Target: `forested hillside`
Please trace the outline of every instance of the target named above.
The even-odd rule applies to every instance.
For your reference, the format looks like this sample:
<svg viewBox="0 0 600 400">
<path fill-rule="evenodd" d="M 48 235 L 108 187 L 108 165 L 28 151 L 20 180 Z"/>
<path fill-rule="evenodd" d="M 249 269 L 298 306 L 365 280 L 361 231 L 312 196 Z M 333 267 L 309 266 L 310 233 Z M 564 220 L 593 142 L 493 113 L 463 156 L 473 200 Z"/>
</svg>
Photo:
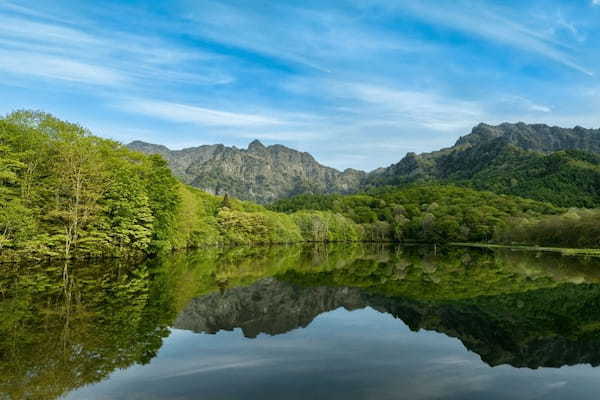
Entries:
<svg viewBox="0 0 600 400">
<path fill-rule="evenodd" d="M 124 148 L 116 142 L 96 137 L 81 126 L 61 121 L 51 115 L 39 112 L 18 111 L 0 120 L 0 250 L 3 258 L 20 254 L 39 257 L 63 257 L 131 254 L 161 247 L 170 234 L 178 202 L 176 192 L 177 183 L 160 157 L 147 157 Z"/>
<path fill-rule="evenodd" d="M 600 205 L 600 130 L 577 128 L 571 129 L 519 123 L 494 126 L 480 124 L 469 134 L 459 139 L 453 147 L 434 152 L 417 155 L 412 152 L 396 164 L 370 175 L 363 188 L 389 185 L 400 186 L 413 183 L 442 182 L 492 191 L 496 193 L 514 195 L 552 203 L 564 207 L 596 207 Z"/>
<path fill-rule="evenodd" d="M 290 216 L 269 211 L 260 206 L 233 199 L 218 197 L 187 186 L 175 179 L 163 158 L 157 155 L 149 156 L 130 150 L 116 142 L 97 137 L 81 126 L 63 121 L 43 112 L 19 111 L 0 119 L 0 260 L 7 261 L 25 258 L 72 258 L 145 255 L 171 249 L 207 245 L 296 242 L 306 240 L 359 240 L 362 236 L 361 228 L 345 217 L 326 212 L 298 213 Z"/>
<path fill-rule="evenodd" d="M 488 241 L 492 239 L 495 232 L 513 218 L 532 218 L 560 213 L 561 209 L 549 204 L 521 198 L 453 186 L 429 184 L 402 188 L 387 187 L 371 191 L 367 194 L 346 196 L 338 195 L 326 195 L 322 196 L 306 195 L 278 201 L 269 206 L 272 210 L 292 213 L 301 210 L 326 210 L 341 214 L 364 226 L 367 238 L 373 240 L 381 240 L 386 238 L 399 241 L 435 242 Z"/>
</svg>

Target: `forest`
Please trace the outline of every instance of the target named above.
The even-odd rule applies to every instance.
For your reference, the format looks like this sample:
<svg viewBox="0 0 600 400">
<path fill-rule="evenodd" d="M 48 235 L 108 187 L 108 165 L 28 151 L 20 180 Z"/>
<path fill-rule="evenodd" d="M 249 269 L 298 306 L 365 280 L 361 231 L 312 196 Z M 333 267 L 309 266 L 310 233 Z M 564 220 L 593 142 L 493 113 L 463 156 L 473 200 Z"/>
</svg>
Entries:
<svg viewBox="0 0 600 400">
<path fill-rule="evenodd" d="M 507 195 L 503 195 L 456 186 L 440 184 L 415 184 L 404 187 L 387 187 L 371 190 L 366 194 L 345 196 L 341 195 L 305 195 L 279 201 L 272 204 L 270 208 L 277 211 L 294 213 L 303 210 L 329 210 L 346 216 L 364 227 L 366 240 L 384 240 L 435 243 L 458 242 L 487 242 L 495 240 L 499 231 L 508 232 L 516 221 L 531 221 L 561 214 L 564 210 L 551 204 Z"/>
<path fill-rule="evenodd" d="M 361 228 L 344 216 L 324 211 L 304 211 L 290 215 L 274 212 L 251 203 L 211 195 L 185 185 L 174 178 L 165 161 L 159 156 L 148 156 L 129 150 L 117 142 L 97 137 L 82 126 L 60 120 L 46 113 L 34 111 L 15 111 L 0 120 L 0 261 L 13 261 L 25 259 L 116 257 L 134 257 L 189 247 L 262 243 L 288 243 L 302 241 L 346 241 L 361 240 Z"/>
<path fill-rule="evenodd" d="M 47 113 L 26 110 L 13 112 L 0 120 L 0 261 L 16 261 L 23 259 L 118 257 L 138 257 L 176 249 L 244 244 L 292 243 L 298 242 L 381 241 L 438 243 L 457 242 L 485 242 L 572 247 L 598 247 L 600 243 L 600 212 L 592 209 L 563 208 L 561 202 L 550 203 L 444 183 L 426 183 L 379 187 L 354 195 L 302 195 L 277 201 L 265 207 L 226 196 L 215 196 L 184 184 L 174 177 L 164 159 L 157 155 L 146 155 L 133 151 L 114 141 L 98 137 L 82 126 L 60 120 Z M 542 184 L 531 186 L 531 190 L 551 190 Z M 573 152 L 568 157 L 587 157 Z M 481 186 L 474 180 L 472 186 Z"/>
</svg>

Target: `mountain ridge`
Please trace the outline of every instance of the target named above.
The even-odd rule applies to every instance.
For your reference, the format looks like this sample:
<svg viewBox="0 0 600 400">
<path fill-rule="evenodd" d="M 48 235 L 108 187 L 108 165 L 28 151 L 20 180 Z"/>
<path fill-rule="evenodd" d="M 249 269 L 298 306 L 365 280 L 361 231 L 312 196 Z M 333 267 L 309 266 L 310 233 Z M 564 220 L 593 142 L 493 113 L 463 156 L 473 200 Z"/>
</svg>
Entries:
<svg viewBox="0 0 600 400">
<path fill-rule="evenodd" d="M 205 145 L 178 150 L 171 150 L 164 146 L 138 141 L 130 143 L 127 147 L 146 153 L 159 154 L 166 158 L 174 173 L 187 183 L 214 194 L 228 194 L 244 200 L 266 203 L 301 194 L 350 194 L 385 185 L 398 186 L 422 182 L 438 182 L 459 184 L 506 194 L 518 195 L 544 201 L 559 201 L 558 206 L 593 206 L 600 203 L 600 189 L 596 190 L 596 181 L 600 186 L 600 160 L 583 153 L 600 153 L 600 129 L 589 129 L 578 126 L 567 128 L 543 124 L 505 123 L 497 125 L 481 123 L 472 128 L 471 132 L 460 137 L 452 146 L 435 151 L 417 154 L 410 151 L 396 163 L 367 172 L 350 168 L 341 171 L 321 164 L 310 154 L 277 144 L 265 146 L 258 140 L 252 141 L 245 150 L 220 144 Z M 523 180 L 533 176 L 538 187 L 558 185 L 566 191 L 582 192 L 580 201 L 573 195 L 563 202 L 547 190 L 536 194 L 524 189 Z M 583 188 L 571 187 L 574 183 L 573 176 L 585 176 L 587 180 Z M 519 172 L 510 167 L 513 163 L 519 166 Z M 561 151 L 561 156 L 551 156 Z"/>
<path fill-rule="evenodd" d="M 323 194 L 332 193 L 351 193 L 357 189 L 366 176 L 365 172 L 349 168 L 342 171 L 320 164 L 309 152 L 301 152 L 279 144 L 265 146 L 258 140 L 253 140 L 246 149 L 221 144 L 200 146 L 178 150 L 171 150 L 165 146 L 138 141 L 126 145 L 131 149 L 152 154 L 159 154 L 167 160 L 175 175 L 187 183 L 213 194 L 228 194 L 244 200 L 266 203 L 277 199 L 305 193 Z"/>
</svg>

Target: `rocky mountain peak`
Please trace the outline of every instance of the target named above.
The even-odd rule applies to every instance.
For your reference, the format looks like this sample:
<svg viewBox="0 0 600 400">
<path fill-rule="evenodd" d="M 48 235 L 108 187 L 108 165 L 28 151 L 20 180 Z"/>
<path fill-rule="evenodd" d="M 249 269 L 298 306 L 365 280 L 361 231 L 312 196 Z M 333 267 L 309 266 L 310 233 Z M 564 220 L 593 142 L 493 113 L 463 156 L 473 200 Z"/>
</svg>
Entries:
<svg viewBox="0 0 600 400">
<path fill-rule="evenodd" d="M 365 172 L 354 170 L 341 171 L 321 165 L 308 153 L 295 150 L 282 145 L 265 146 L 258 140 L 253 140 L 246 149 L 218 145 L 202 146 L 175 151 L 170 150 L 166 147 L 135 142 L 128 145 L 132 149 L 149 154 L 160 154 L 166 159 L 175 174 L 187 183 L 214 194 L 228 194 L 235 197 L 260 203 L 266 203 L 282 198 L 304 193 L 351 193 L 357 190 L 366 176 Z"/>
<path fill-rule="evenodd" d="M 527 124 L 523 122 L 511 123 L 506 122 L 498 125 L 492 125 L 481 123 L 472 129 L 471 133 L 460 138 L 456 143 L 455 147 L 465 145 L 474 146 L 501 137 L 505 139 L 506 143 L 514 145 L 525 150 L 548 152 L 563 150 L 581 150 L 593 152 L 600 152 L 600 129 L 587 129 L 578 126 L 574 128 L 564 128 L 542 124 Z"/>
<path fill-rule="evenodd" d="M 257 139 L 255 139 L 249 144 L 247 149 L 251 152 L 259 152 L 264 150 L 267 148 Z"/>
</svg>

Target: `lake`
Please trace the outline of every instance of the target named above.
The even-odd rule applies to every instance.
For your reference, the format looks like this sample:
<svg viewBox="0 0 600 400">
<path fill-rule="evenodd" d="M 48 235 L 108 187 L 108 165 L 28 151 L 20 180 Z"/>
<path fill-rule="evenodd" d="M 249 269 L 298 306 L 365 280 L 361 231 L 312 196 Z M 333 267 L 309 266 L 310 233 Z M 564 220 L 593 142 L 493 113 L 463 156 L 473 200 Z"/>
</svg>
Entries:
<svg viewBox="0 0 600 400">
<path fill-rule="evenodd" d="M 332 244 L 215 249 L 178 253 L 136 263 L 119 260 L 79 263 L 64 265 L 3 265 L 0 274 L 0 399 L 385 399 L 597 399 L 600 387 L 600 259 L 544 253 L 448 247 Z"/>
</svg>

